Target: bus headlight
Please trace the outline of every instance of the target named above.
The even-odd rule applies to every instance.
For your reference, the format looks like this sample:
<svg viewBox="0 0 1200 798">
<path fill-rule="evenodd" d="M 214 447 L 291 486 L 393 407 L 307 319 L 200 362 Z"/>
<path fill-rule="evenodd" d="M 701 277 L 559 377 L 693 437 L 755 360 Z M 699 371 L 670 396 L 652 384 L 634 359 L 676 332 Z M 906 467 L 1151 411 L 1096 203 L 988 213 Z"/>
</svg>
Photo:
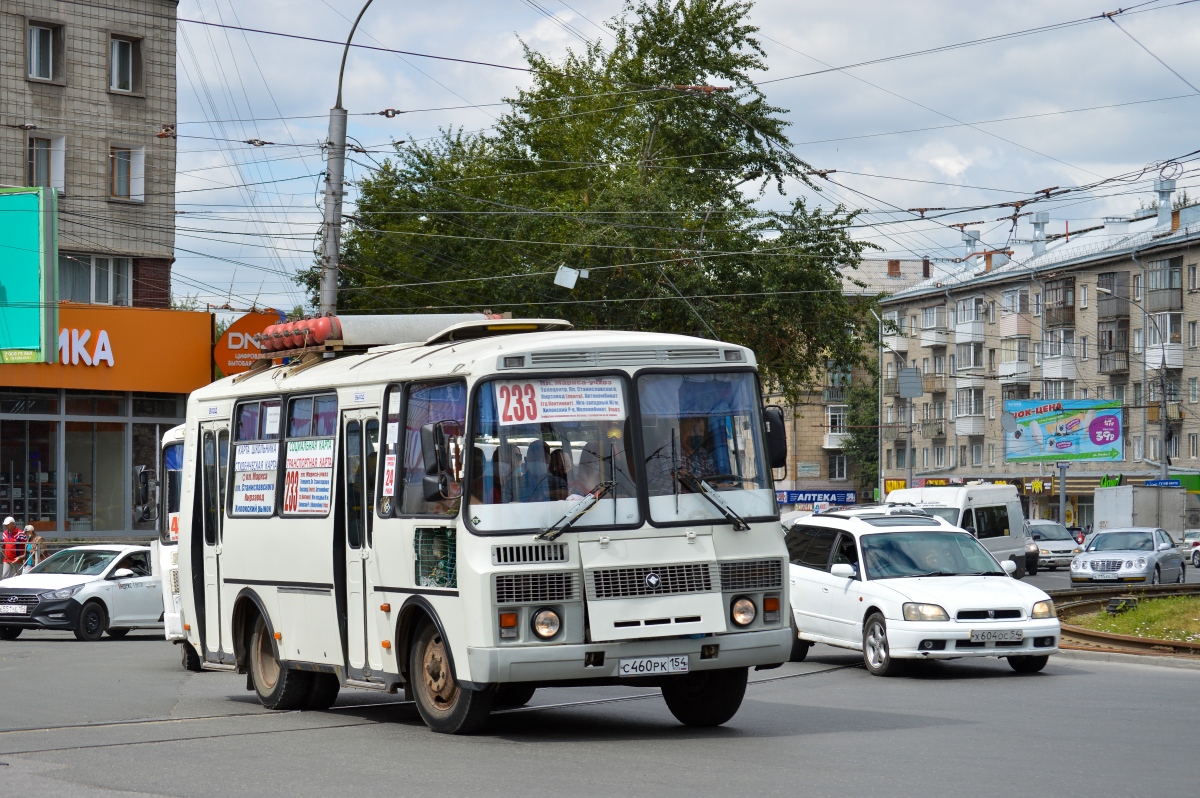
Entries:
<svg viewBox="0 0 1200 798">
<path fill-rule="evenodd" d="M 535 612 L 532 619 L 532 628 L 535 634 L 540 638 L 544 640 L 549 640 L 556 636 L 560 629 L 561 623 L 558 613 L 551 609 L 545 608 Z"/>
<path fill-rule="evenodd" d="M 731 618 L 734 624 L 741 627 L 747 626 L 755 620 L 757 613 L 757 609 L 753 601 L 746 597 L 738 597 L 731 603 Z"/>
</svg>

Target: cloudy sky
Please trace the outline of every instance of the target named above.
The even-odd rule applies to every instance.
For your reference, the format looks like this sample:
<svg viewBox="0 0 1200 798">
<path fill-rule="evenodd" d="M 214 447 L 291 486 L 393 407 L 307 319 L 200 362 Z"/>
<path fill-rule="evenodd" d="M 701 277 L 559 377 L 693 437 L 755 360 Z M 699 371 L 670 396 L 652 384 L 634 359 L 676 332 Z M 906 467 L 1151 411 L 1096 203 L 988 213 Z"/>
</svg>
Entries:
<svg viewBox="0 0 1200 798">
<path fill-rule="evenodd" d="M 973 206 L 1015 200 L 1052 186 L 1072 187 L 1131 172 L 1142 176 L 1038 206 L 1050 212 L 1050 233 L 1096 225 L 1107 215 L 1126 215 L 1153 198 L 1150 189 L 1161 163 L 1200 148 L 1195 132 L 1200 100 L 1200 2 L 1146 2 L 1116 19 L 1076 22 L 1113 9 L 1097 1 L 932 0 L 835 2 L 760 0 L 751 12 L 768 56 L 763 89 L 772 103 L 788 109 L 794 151 L 817 168 L 838 170 L 814 201 L 866 209 L 860 234 L 894 257 L 953 257 L 961 254 L 960 234 L 946 223 L 980 221 L 984 242 L 1000 247 L 1010 240 L 1011 225 L 996 208 L 924 222 L 897 209 Z M 292 307 L 305 299 L 289 276 L 310 263 L 320 221 L 321 142 L 334 98 L 341 47 L 196 24 L 203 21 L 330 39 L 344 38 L 361 0 L 182 0 L 179 6 L 179 212 L 174 291 L 218 304 Z M 581 46 L 581 37 L 612 42 L 602 25 L 622 8 L 619 0 L 442 0 L 436 4 L 375 0 L 354 40 L 360 44 L 521 66 L 521 40 L 553 56 Z M 432 137 L 441 128 L 485 129 L 502 110 L 497 104 L 529 79 L 520 72 L 355 49 L 347 64 L 343 104 L 350 113 L 349 136 L 369 151 L 387 150 L 390 141 Z M 998 40 L 841 70 L 828 69 L 992 37 Z M 346 177 L 362 175 L 369 156 L 355 155 Z M 1184 165 L 1179 188 L 1197 185 L 1190 163 Z M 407 112 L 389 119 L 375 114 L 389 107 Z M 1024 219 L 1011 238 L 1031 236 Z M 239 143 L 251 138 L 273 143 L 260 147 Z M 1056 25 L 1021 37 L 1006 35 Z"/>
</svg>

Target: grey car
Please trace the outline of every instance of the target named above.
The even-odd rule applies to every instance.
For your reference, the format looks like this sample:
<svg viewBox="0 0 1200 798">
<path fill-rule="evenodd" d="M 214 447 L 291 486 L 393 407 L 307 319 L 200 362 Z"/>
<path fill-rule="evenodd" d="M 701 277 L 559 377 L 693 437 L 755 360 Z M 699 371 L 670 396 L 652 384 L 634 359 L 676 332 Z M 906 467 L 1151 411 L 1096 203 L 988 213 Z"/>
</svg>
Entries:
<svg viewBox="0 0 1200 798">
<path fill-rule="evenodd" d="M 1071 560 L 1071 579 L 1073 583 L 1104 583 L 1113 582 L 1158 584 L 1165 582 L 1184 583 L 1186 566 L 1182 556 L 1169 534 L 1161 528 L 1147 527 L 1129 527 L 1102 531 L 1093 535 L 1084 551 Z"/>
<path fill-rule="evenodd" d="M 1070 565 L 1075 555 L 1080 553 L 1084 550 L 1068 529 L 1058 522 L 1050 520 L 1031 520 L 1027 522 L 1029 536 L 1039 547 L 1039 566 L 1052 570 Z"/>
</svg>

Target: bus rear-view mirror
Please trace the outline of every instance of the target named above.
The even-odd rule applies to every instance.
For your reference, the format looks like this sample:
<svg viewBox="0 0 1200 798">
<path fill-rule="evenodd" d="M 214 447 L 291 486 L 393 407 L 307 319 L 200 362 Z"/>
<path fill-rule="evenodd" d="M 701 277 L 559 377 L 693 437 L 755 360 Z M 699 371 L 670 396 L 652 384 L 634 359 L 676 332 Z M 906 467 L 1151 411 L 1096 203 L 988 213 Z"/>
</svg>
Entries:
<svg viewBox="0 0 1200 798">
<path fill-rule="evenodd" d="M 422 482 L 425 501 L 441 501 L 455 499 L 461 497 L 459 442 L 462 432 L 460 424 L 454 420 L 445 420 L 424 425 L 420 428 L 423 461 L 426 472 Z"/>
<path fill-rule="evenodd" d="M 787 462 L 787 441 L 783 410 L 780 406 L 768 405 L 763 410 L 765 429 L 765 442 L 770 468 L 775 469 L 786 467 Z"/>
</svg>

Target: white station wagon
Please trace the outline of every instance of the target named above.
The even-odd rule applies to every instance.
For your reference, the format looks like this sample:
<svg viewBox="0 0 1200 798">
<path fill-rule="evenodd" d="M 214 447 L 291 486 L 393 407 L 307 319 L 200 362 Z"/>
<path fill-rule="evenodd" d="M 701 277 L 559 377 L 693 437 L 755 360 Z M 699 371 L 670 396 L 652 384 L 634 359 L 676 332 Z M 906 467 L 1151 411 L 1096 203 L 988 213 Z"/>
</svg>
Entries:
<svg viewBox="0 0 1200 798">
<path fill-rule="evenodd" d="M 790 561 L 791 600 L 797 637 L 792 660 L 804 659 L 809 644 L 816 642 L 863 651 L 866 668 L 877 676 L 897 672 L 897 660 L 1002 657 L 1018 672 L 1039 672 L 1057 648 L 1061 630 L 1053 602 L 1042 590 L 1010 577 L 1015 565 L 1010 561 L 1000 562 L 969 533 L 917 508 L 883 507 L 839 511 L 796 519 L 785 533 Z"/>
</svg>

